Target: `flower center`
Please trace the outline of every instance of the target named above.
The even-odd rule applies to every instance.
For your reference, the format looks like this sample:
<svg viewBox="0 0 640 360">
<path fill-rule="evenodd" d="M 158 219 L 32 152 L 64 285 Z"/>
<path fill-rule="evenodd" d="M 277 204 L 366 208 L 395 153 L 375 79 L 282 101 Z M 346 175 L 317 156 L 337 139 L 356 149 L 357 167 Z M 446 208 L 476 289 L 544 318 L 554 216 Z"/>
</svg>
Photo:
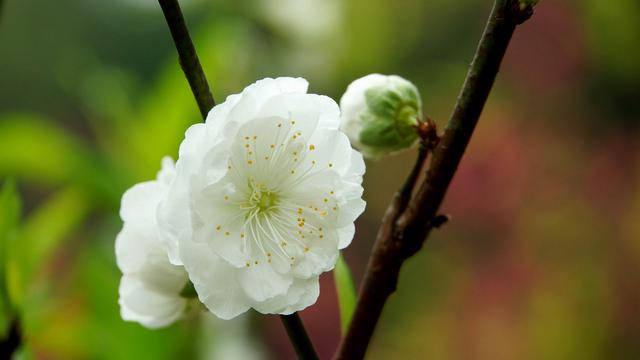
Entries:
<svg viewBox="0 0 640 360">
<path fill-rule="evenodd" d="M 278 203 L 279 197 L 278 192 L 267 189 L 264 185 L 257 183 L 254 181 L 249 181 L 250 194 L 248 202 L 249 207 L 252 211 L 256 211 L 263 214 L 267 213 L 270 209 L 276 207 Z"/>
</svg>

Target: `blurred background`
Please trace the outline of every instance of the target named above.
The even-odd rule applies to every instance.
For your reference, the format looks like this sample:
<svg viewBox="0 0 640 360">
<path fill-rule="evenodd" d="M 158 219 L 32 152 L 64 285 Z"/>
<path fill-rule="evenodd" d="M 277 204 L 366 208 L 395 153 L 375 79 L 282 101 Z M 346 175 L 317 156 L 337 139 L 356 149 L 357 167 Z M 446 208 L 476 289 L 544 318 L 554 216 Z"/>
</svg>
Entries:
<svg viewBox="0 0 640 360">
<path fill-rule="evenodd" d="M 517 29 L 490 99 L 442 209 L 453 220 L 432 235 L 422 251 L 403 267 L 398 292 L 388 302 L 368 353 L 368 359 L 640 359 L 640 3 L 635 0 L 541 0 L 532 19 Z M 4 210 L 0 231 L 12 255 L 2 259 L 9 296 L 16 302 L 24 339 L 19 357 L 29 359 L 176 359 L 181 358 L 292 359 L 293 353 L 277 316 L 248 315 L 225 323 L 208 316 L 194 317 L 157 332 L 121 320 L 117 303 L 118 270 L 115 263 L 114 239 L 121 226 L 118 211 L 121 194 L 133 183 L 153 178 L 165 153 L 175 156 L 186 127 L 201 119 L 181 70 L 160 8 L 153 0 L 5 0 L 0 26 L 0 184 L 16 186 L 20 198 L 0 197 Z M 338 99 L 351 80 L 372 72 L 402 75 L 420 88 L 426 112 L 443 127 L 452 108 L 491 6 L 491 0 L 446 1 L 392 0 L 186 0 L 180 1 L 217 101 L 261 78 L 289 75 L 308 78 L 312 91 Z M 359 283 L 381 215 L 412 164 L 412 152 L 368 164 L 365 185 L 366 212 L 358 221 L 357 238 L 344 254 Z M 323 359 L 331 357 L 341 334 L 332 274 L 324 274 L 319 302 L 301 314 Z M 6 319 L 0 316 L 0 336 L 7 336 Z"/>
</svg>

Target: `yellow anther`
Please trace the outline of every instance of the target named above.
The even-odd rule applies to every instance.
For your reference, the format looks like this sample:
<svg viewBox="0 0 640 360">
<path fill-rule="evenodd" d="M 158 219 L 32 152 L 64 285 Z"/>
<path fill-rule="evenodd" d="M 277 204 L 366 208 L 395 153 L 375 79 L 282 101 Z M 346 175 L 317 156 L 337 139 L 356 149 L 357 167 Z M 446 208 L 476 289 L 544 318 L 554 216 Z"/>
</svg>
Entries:
<svg viewBox="0 0 640 360">
<path fill-rule="evenodd" d="M 310 146 L 309 144 L 309 150 L 311 150 L 311 151 L 315 150 L 315 145 L 311 144 Z"/>
</svg>

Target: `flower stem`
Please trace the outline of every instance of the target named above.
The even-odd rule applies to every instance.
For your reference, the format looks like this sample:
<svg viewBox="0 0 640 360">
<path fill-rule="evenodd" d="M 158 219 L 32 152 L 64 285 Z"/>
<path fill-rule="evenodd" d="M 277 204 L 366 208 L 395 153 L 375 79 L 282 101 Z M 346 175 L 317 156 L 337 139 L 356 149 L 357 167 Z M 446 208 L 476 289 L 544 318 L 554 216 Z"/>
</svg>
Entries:
<svg viewBox="0 0 640 360">
<path fill-rule="evenodd" d="M 190 87 L 198 105 L 202 117 L 206 118 L 207 114 L 212 107 L 216 105 L 190 36 L 183 16 L 179 5 L 178 0 L 158 0 L 161 7 L 175 44 L 179 57 L 179 62 L 184 73 L 189 83 Z"/>
<path fill-rule="evenodd" d="M 496 0 L 452 114 L 445 131 L 432 153 L 432 158 L 424 180 L 419 186 L 415 195 L 408 203 L 406 209 L 400 208 L 401 203 L 398 199 L 403 192 L 399 192 L 390 205 L 381 226 L 367 267 L 350 327 L 339 348 L 336 359 L 362 359 L 364 356 L 383 308 L 390 295 L 395 292 L 400 270 L 403 263 L 421 248 L 431 229 L 438 224 L 433 221 L 469 141 L 491 89 L 512 35 L 517 25 L 527 20 L 532 14 L 532 4 L 524 4 L 517 0 Z"/>
<path fill-rule="evenodd" d="M 280 317 L 297 354 L 299 359 L 304 360 L 308 359 L 313 360 L 318 359 L 316 352 L 310 339 L 297 312 L 290 315 L 280 315 Z"/>
</svg>

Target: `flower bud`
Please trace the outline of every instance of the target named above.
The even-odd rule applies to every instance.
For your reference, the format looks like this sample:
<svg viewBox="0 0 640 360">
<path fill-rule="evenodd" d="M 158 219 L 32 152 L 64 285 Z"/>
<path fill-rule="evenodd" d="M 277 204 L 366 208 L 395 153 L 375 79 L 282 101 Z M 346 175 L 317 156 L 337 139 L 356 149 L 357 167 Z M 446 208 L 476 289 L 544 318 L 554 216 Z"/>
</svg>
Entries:
<svg viewBox="0 0 640 360">
<path fill-rule="evenodd" d="M 370 74 L 354 81 L 349 85 L 340 102 L 341 112 L 341 130 L 347 134 L 353 147 L 361 151 L 365 157 L 376 158 L 403 150 L 415 144 L 418 138 L 418 134 L 415 128 L 421 116 L 422 108 L 419 92 L 415 86 L 407 80 L 395 75 Z"/>
</svg>

